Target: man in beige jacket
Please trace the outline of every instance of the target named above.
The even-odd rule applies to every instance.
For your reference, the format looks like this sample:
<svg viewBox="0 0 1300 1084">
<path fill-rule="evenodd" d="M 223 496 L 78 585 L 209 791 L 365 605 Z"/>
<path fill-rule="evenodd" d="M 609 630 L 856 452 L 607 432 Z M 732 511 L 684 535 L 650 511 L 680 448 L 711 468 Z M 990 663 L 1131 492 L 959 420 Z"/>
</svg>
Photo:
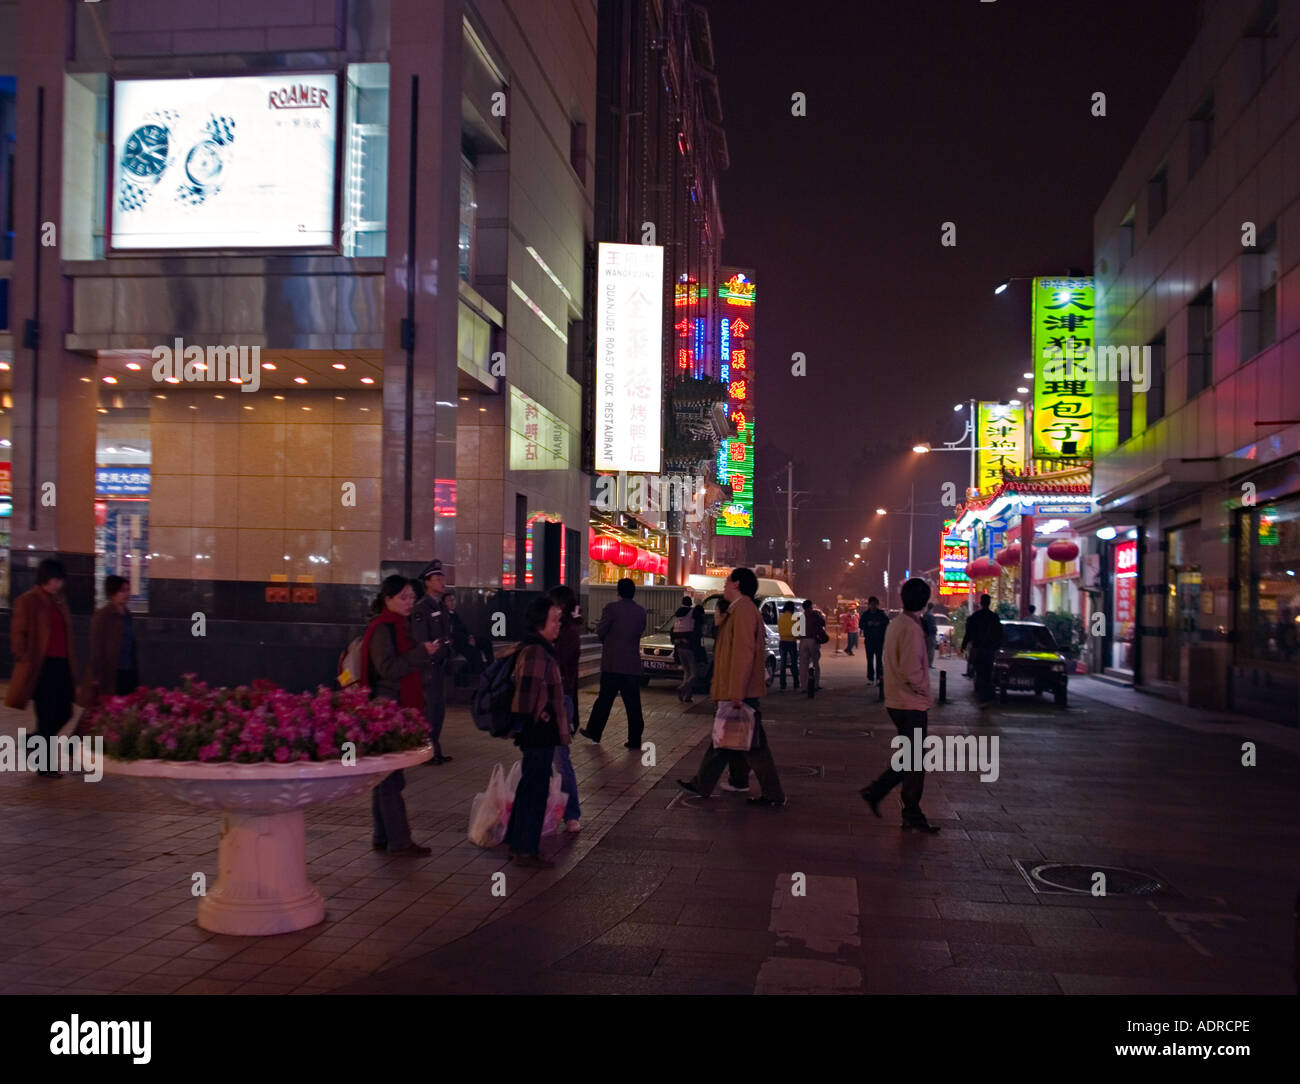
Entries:
<svg viewBox="0 0 1300 1084">
<path fill-rule="evenodd" d="M 766 690 L 766 639 L 763 619 L 754 602 L 758 586 L 757 576 L 750 568 L 734 569 L 724 585 L 724 597 L 728 603 L 727 611 L 716 618 L 714 650 L 714 671 L 709 696 L 721 707 L 725 702 L 735 707 L 747 705 L 753 710 L 755 719 L 753 738 L 748 752 L 716 748 L 710 745 L 694 778 L 678 781 L 682 789 L 705 798 L 710 796 L 724 768 L 734 756 L 745 759 L 755 772 L 761 786 L 761 796 L 748 799 L 750 804 L 762 806 L 785 806 L 786 800 L 762 725 L 759 699 Z"/>
</svg>

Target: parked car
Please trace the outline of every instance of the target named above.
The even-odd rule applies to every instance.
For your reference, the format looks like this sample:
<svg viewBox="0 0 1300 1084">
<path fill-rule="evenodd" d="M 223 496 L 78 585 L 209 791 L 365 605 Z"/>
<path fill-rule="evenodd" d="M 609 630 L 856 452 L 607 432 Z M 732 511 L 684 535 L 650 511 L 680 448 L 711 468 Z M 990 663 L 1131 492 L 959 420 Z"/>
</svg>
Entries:
<svg viewBox="0 0 1300 1084">
<path fill-rule="evenodd" d="M 678 684 L 682 681 L 682 670 L 676 659 L 672 636 L 674 618 L 669 616 L 655 632 L 648 633 L 641 638 L 640 651 L 643 670 L 641 685 L 646 686 L 654 679 L 669 679 Z M 712 677 L 714 632 L 714 620 L 721 593 L 706 596 L 700 604 L 705 610 L 706 622 L 702 637 L 702 645 L 708 662 L 698 671 L 695 692 L 707 692 Z M 775 623 L 766 624 L 766 610 L 761 610 L 764 614 L 767 646 L 766 660 L 767 684 L 771 684 L 776 674 L 779 655 L 779 635 Z M 760 607 L 765 600 L 759 599 Z"/>
<path fill-rule="evenodd" d="M 1047 691 L 1052 692 L 1058 705 L 1067 705 L 1068 662 L 1048 628 L 1040 623 L 1024 621 L 1002 621 L 1003 638 L 994 661 L 993 681 L 1001 700 L 1005 701 L 1009 691 L 1031 692 L 1038 696 Z"/>
</svg>

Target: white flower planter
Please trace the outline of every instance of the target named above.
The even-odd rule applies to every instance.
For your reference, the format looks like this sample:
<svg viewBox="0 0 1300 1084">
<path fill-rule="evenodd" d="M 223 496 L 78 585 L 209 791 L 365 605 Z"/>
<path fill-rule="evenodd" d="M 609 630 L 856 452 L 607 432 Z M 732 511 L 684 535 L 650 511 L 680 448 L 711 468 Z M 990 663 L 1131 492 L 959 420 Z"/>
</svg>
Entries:
<svg viewBox="0 0 1300 1084">
<path fill-rule="evenodd" d="M 246 764 L 104 758 L 105 774 L 140 780 L 154 790 L 198 807 L 222 812 L 218 880 L 198 903 L 198 926 L 217 933 L 257 936 L 285 933 L 315 925 L 325 918 L 325 902 L 306 876 L 304 808 L 339 801 L 371 789 L 393 771 L 423 763 L 433 754 L 430 744 L 403 752 L 360 758 L 350 767 L 338 761 Z"/>
</svg>

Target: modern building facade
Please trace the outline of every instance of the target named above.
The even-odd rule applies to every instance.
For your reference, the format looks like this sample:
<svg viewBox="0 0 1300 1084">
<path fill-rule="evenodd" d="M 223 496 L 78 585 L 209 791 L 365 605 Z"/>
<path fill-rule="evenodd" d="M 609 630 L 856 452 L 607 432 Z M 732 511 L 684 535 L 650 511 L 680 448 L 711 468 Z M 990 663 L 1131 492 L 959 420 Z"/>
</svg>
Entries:
<svg viewBox="0 0 1300 1084">
<path fill-rule="evenodd" d="M 1109 620 L 1097 663 L 1130 673 L 1140 683 L 1179 692 L 1188 704 L 1227 707 L 1296 726 L 1300 716 L 1300 279 L 1300 8 L 1272 0 L 1209 3 L 1196 40 L 1097 212 L 1094 227 L 1099 341 L 1150 355 L 1150 380 L 1120 379 L 1110 384 L 1109 432 L 1099 427 L 1094 489 L 1099 514 L 1085 526 L 1099 532 L 1101 596 Z"/>
<path fill-rule="evenodd" d="M 0 251 L 0 427 L 12 484 L 12 514 L 4 518 L 9 600 L 30 585 L 36 562 L 51 554 L 64 560 L 74 613 L 88 613 L 103 572 L 128 575 L 142 620 L 145 681 L 169 680 L 188 668 L 220 682 L 267 676 L 292 686 L 331 680 L 343 626 L 361 621 L 381 576 L 441 558 L 451 583 L 488 593 L 581 579 L 590 483 L 581 466 L 585 274 L 594 237 L 597 7 L 594 0 L 555 5 L 516 0 L 273 0 L 237 5 L 114 0 L 93 4 L 21 0 L 0 7 L 0 130 L 13 159 L 0 158 L 12 248 Z"/>
</svg>

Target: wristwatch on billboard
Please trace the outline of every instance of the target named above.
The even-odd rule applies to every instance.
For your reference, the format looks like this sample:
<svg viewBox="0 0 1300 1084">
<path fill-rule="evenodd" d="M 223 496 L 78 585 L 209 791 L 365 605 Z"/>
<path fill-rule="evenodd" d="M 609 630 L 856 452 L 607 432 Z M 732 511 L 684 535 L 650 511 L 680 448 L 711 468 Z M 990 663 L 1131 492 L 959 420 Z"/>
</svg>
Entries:
<svg viewBox="0 0 1300 1084">
<path fill-rule="evenodd" d="M 118 204 L 120 211 L 137 210 L 145 204 L 171 163 L 175 140 L 172 128 L 179 115 L 169 110 L 155 110 L 145 115 L 142 123 L 127 136 L 122 149 L 120 161 L 121 177 Z"/>
<path fill-rule="evenodd" d="M 177 201 L 196 207 L 220 191 L 224 171 L 230 157 L 230 147 L 233 142 L 235 123 L 232 118 L 213 114 L 203 129 L 203 137 L 189 151 L 185 157 L 183 178 L 176 194 Z"/>
</svg>

